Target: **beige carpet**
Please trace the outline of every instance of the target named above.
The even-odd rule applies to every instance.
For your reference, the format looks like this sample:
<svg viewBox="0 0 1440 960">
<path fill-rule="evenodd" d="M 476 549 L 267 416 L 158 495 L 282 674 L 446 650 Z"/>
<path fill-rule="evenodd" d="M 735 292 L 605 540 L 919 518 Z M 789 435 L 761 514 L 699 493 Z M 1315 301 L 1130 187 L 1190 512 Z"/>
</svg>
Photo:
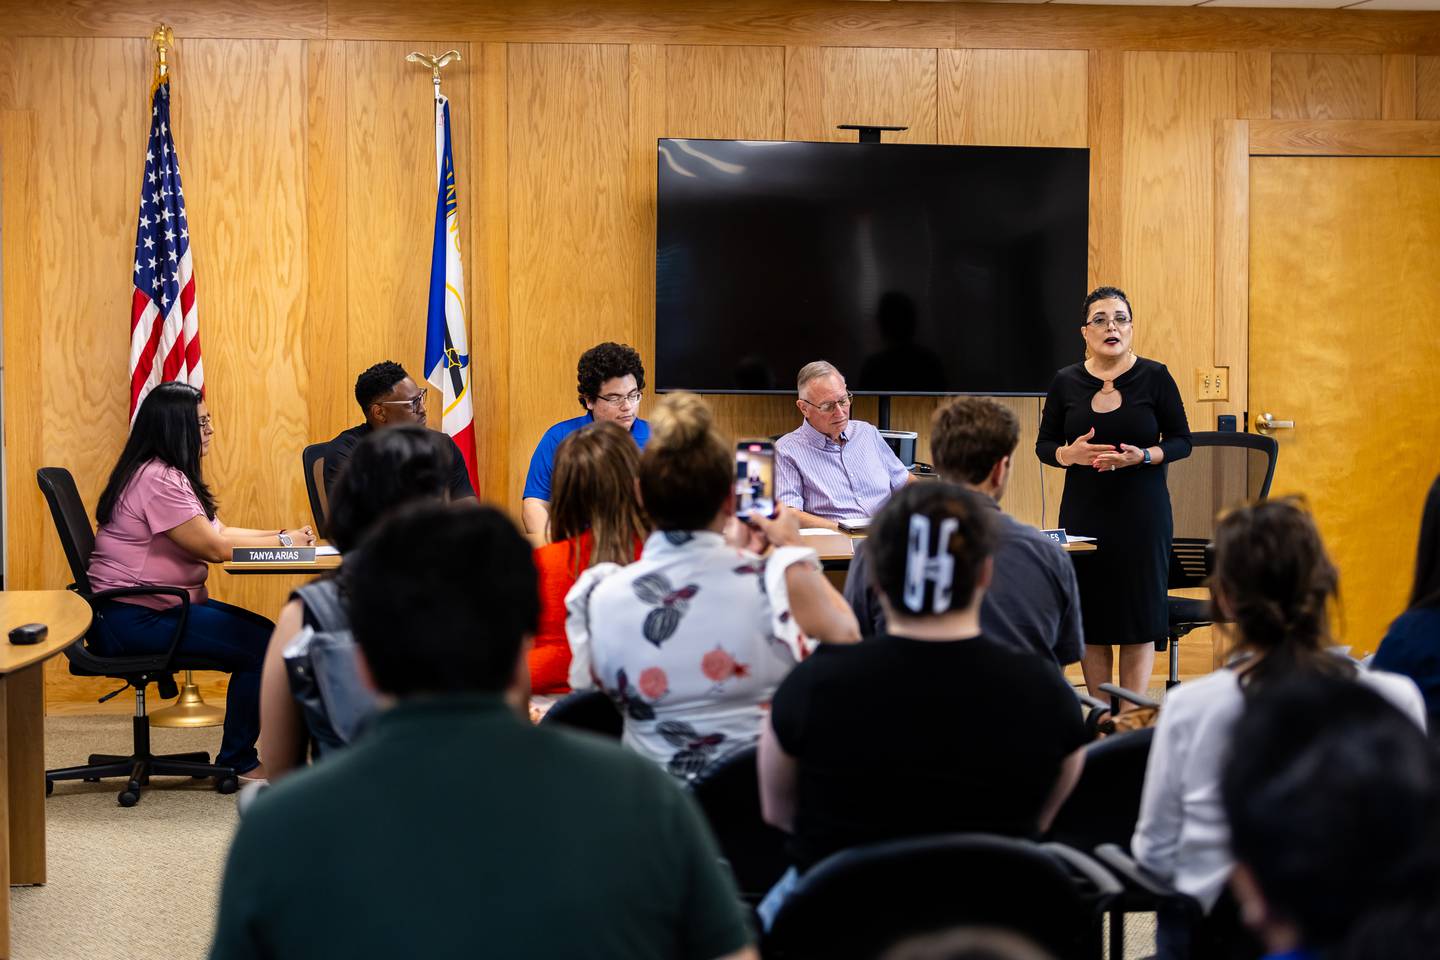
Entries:
<svg viewBox="0 0 1440 960">
<path fill-rule="evenodd" d="M 235 795 L 217 795 L 209 781 L 157 777 L 135 808 L 121 809 L 115 801 L 123 780 L 59 782 L 46 804 L 48 883 L 42 887 L 12 887 L 12 955 L 19 960 L 94 960 L 101 957 L 134 960 L 193 960 L 207 956 L 224 860 L 236 822 Z M 46 766 L 51 768 L 84 763 L 90 753 L 130 753 L 129 717 L 49 717 L 46 722 Z M 213 755 L 221 740 L 219 727 L 196 730 L 153 729 L 151 746 L 158 754 L 206 750 Z"/>
</svg>

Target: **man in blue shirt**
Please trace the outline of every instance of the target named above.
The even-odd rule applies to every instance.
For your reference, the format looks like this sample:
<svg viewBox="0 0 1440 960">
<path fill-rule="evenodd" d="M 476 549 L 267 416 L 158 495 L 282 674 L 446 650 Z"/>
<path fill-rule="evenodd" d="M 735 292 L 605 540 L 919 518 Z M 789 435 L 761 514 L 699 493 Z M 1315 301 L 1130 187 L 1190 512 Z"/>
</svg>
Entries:
<svg viewBox="0 0 1440 960">
<path fill-rule="evenodd" d="M 596 421 L 614 421 L 630 432 L 642 450 L 649 438 L 650 430 L 648 423 L 638 417 L 639 406 L 645 384 L 645 372 L 640 356 L 633 347 L 612 342 L 604 342 L 586 351 L 580 358 L 577 368 L 577 390 L 579 403 L 587 412 L 583 415 L 554 424 L 543 435 L 532 456 L 522 497 L 522 516 L 525 532 L 533 539 L 548 540 L 548 517 L 555 452 L 566 436 Z"/>
</svg>

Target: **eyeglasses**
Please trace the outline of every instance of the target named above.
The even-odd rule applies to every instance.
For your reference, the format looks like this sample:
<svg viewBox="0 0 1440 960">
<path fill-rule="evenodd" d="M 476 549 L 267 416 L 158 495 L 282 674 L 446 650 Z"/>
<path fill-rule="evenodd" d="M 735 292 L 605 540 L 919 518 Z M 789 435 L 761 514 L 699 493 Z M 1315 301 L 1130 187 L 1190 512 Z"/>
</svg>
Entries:
<svg viewBox="0 0 1440 960">
<path fill-rule="evenodd" d="M 199 424 L 201 431 L 212 430 L 212 416 L 207 414 L 207 415 L 199 417 Z"/>
<path fill-rule="evenodd" d="M 1098 330 L 1104 328 L 1113 322 L 1118 327 L 1126 327 L 1131 325 L 1132 321 L 1128 316 L 1119 316 L 1111 317 L 1097 316 L 1086 322 L 1090 328 Z"/>
<path fill-rule="evenodd" d="M 418 415 L 425 413 L 425 404 L 428 393 L 428 388 L 422 387 L 417 395 L 411 398 L 402 400 L 376 401 L 383 405 L 397 405 L 402 404 L 409 405 L 415 414 Z"/>
<path fill-rule="evenodd" d="M 799 398 L 801 402 L 816 408 L 820 413 L 828 415 L 834 413 L 837 408 L 848 409 L 851 405 L 854 398 L 853 394 L 847 394 L 839 400 L 825 402 L 820 404 L 816 404 L 802 398 Z"/>
<path fill-rule="evenodd" d="M 642 391 L 637 389 L 627 394 L 616 394 L 600 395 L 595 398 L 616 407 L 627 406 L 634 406 L 639 404 L 642 398 Z"/>
</svg>

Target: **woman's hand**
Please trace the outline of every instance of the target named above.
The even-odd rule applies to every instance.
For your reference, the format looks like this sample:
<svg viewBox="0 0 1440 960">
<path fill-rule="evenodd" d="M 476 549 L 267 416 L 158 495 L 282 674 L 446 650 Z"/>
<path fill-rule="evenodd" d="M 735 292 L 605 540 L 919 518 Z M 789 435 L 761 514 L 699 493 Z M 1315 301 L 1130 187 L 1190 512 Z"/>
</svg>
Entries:
<svg viewBox="0 0 1440 960">
<path fill-rule="evenodd" d="M 1142 464 L 1144 460 L 1144 454 L 1142 449 L 1128 444 L 1121 444 L 1116 449 L 1097 455 L 1093 461 L 1094 468 L 1098 470 L 1112 470 L 1119 468 L 1136 466 Z"/>
<path fill-rule="evenodd" d="M 793 509 L 779 503 L 776 515 L 773 519 L 758 515 L 754 515 L 749 518 L 749 525 L 759 530 L 764 541 L 775 546 L 796 546 L 803 545 L 799 518 Z"/>
<path fill-rule="evenodd" d="M 1094 427 L 1071 443 L 1061 448 L 1064 454 L 1059 461 L 1065 466 L 1089 466 L 1093 465 L 1097 457 L 1103 454 L 1111 454 L 1115 453 L 1115 448 L 1109 445 L 1095 444 L 1089 442 L 1095 432 Z"/>
<path fill-rule="evenodd" d="M 732 515 L 728 519 L 722 534 L 727 544 L 736 549 L 748 551 L 757 554 L 763 553 L 767 547 L 767 543 L 762 533 L 744 521 Z"/>
<path fill-rule="evenodd" d="M 296 528 L 286 528 L 282 529 L 281 533 L 288 533 L 291 537 L 294 546 L 312 546 L 316 544 L 317 540 L 313 528 L 307 524 Z"/>
</svg>

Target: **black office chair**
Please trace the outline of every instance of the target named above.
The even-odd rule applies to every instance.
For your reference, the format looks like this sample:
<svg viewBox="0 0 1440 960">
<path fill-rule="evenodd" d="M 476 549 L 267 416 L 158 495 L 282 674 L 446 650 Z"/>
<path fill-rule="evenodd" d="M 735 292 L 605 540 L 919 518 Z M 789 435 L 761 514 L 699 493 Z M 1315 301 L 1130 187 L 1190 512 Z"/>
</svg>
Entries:
<svg viewBox="0 0 1440 960">
<path fill-rule="evenodd" d="M 542 724 L 552 723 L 588 731 L 616 739 L 621 737 L 623 730 L 623 718 L 609 697 L 603 691 L 596 690 L 571 693 L 553 705 L 541 720 Z"/>
<path fill-rule="evenodd" d="M 902 938 L 962 925 L 997 927 L 1024 934 L 1058 958 L 1097 957 L 1100 949 L 1103 912 L 1122 889 L 1113 876 L 1090 857 L 1065 846 L 985 834 L 947 834 L 912 838 L 858 847 L 832 855 L 807 871 L 781 907 L 763 944 L 766 958 L 872 959 Z"/>
<path fill-rule="evenodd" d="M 88 578 L 88 565 L 95 546 L 94 531 L 71 474 L 63 468 L 47 467 L 37 470 L 37 481 L 50 508 L 74 581 L 69 587 L 86 600 L 93 610 L 92 623 L 84 636 L 64 650 L 72 675 L 101 676 L 121 681 L 126 685 L 99 699 L 103 703 L 132 686 L 136 697 L 133 721 L 133 752 L 130 756 L 92 754 L 84 765 L 46 771 L 46 793 L 52 793 L 54 781 L 82 779 L 92 782 L 123 775 L 129 780 L 117 798 L 121 807 L 135 806 L 151 776 L 183 776 L 215 779 L 216 790 L 223 794 L 233 793 L 239 785 L 234 769 L 211 764 L 209 754 L 197 752 L 158 756 L 151 753 L 149 720 L 146 710 L 146 687 L 153 682 L 164 700 L 179 695 L 173 674 L 178 670 L 225 670 L 225 665 L 179 652 L 178 647 L 188 619 L 190 603 L 188 591 L 177 587 L 145 586 L 94 592 Z M 165 654 L 102 656 L 91 651 L 86 643 L 101 629 L 108 600 L 136 596 L 171 596 L 179 600 L 181 613 Z"/>
<path fill-rule="evenodd" d="M 1257 434 L 1233 432 L 1198 432 L 1191 435 L 1192 455 L 1167 466 L 1167 477 L 1174 521 L 1168 590 L 1203 587 L 1211 568 L 1211 545 L 1217 517 L 1228 508 L 1267 498 L 1275 471 L 1279 444 L 1272 438 Z M 1167 689 L 1179 684 L 1179 640 L 1193 630 L 1216 621 L 1208 599 L 1168 597 L 1168 637 L 1156 644 L 1157 651 L 1169 650 Z"/>
<path fill-rule="evenodd" d="M 328 511 L 328 494 L 324 481 L 325 461 L 329 446 L 326 442 L 308 445 L 302 449 L 302 465 L 307 493 L 314 523 L 314 530 L 318 538 L 324 538 Z"/>
<path fill-rule="evenodd" d="M 743 899 L 756 906 L 789 866 L 785 850 L 788 835 L 764 822 L 761 811 L 756 745 L 732 753 L 706 769 L 691 785 L 692 794 L 706 816 L 724 858 L 728 862 Z"/>
</svg>

